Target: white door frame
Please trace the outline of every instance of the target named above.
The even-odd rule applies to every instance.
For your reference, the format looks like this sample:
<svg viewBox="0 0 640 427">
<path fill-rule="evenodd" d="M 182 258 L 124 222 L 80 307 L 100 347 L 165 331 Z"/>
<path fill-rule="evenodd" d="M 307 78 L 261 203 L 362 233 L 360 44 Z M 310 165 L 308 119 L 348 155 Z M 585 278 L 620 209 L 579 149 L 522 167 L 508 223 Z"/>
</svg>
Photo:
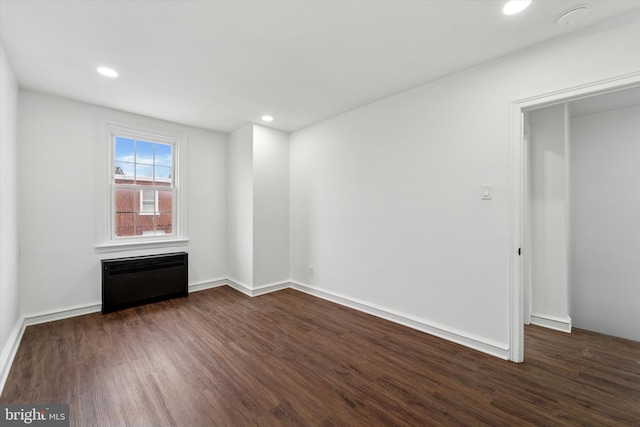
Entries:
<svg viewBox="0 0 640 427">
<path fill-rule="evenodd" d="M 524 161 L 528 161 L 524 146 L 523 136 L 524 128 L 523 118 L 524 112 L 568 101 L 637 86 L 640 86 L 640 72 L 628 74 L 519 100 L 512 102 L 510 106 L 509 141 L 509 157 L 510 167 L 509 177 L 510 199 L 510 294 L 509 299 L 510 309 L 509 360 L 520 363 L 524 361 L 523 276 L 523 265 L 519 250 L 529 252 L 528 242 L 524 240 L 525 221 L 524 198 L 528 181 L 524 174 L 526 170 Z"/>
<path fill-rule="evenodd" d="M 522 154 L 523 158 L 522 165 L 523 186 L 522 191 L 522 243 L 531 241 L 532 229 L 530 197 L 531 197 L 531 167 L 529 158 L 531 139 L 531 128 L 524 115 L 524 119 L 522 146 Z M 531 323 L 532 303 L 532 273 L 531 268 L 532 262 L 531 251 L 529 247 L 521 253 L 520 261 L 522 265 L 522 273 L 523 293 L 522 297 L 523 301 L 523 322 L 526 326 Z"/>
</svg>

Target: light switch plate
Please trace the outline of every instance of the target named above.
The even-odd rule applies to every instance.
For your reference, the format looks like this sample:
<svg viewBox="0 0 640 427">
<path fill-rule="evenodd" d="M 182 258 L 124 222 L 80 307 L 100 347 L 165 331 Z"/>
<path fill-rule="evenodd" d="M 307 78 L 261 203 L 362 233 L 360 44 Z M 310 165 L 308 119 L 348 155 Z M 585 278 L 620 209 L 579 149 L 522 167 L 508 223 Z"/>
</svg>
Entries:
<svg viewBox="0 0 640 427">
<path fill-rule="evenodd" d="M 492 199 L 493 193 L 493 189 L 491 185 L 482 185 L 481 188 L 481 199 L 484 200 L 488 200 Z"/>
</svg>

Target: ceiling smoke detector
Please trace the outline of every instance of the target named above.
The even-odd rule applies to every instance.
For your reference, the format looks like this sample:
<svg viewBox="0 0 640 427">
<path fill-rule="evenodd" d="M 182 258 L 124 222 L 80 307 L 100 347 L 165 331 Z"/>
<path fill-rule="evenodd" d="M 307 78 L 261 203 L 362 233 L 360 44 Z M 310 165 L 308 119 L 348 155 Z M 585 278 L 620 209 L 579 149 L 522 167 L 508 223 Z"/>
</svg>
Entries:
<svg viewBox="0 0 640 427">
<path fill-rule="evenodd" d="M 567 26 L 572 24 L 580 20 L 589 14 L 589 9 L 586 5 L 570 9 L 563 13 L 557 20 L 557 24 L 561 26 Z"/>
</svg>

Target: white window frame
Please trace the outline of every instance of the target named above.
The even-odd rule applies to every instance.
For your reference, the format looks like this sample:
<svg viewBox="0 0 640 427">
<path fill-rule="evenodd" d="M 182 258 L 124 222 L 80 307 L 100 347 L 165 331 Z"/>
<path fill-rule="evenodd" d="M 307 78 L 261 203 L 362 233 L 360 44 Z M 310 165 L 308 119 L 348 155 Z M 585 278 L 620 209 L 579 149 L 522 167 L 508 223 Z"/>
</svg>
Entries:
<svg viewBox="0 0 640 427">
<path fill-rule="evenodd" d="M 112 252 L 160 247 L 183 246 L 188 244 L 186 204 L 187 188 L 186 182 L 187 172 L 187 136 L 179 131 L 157 128 L 139 124 L 125 124 L 102 120 L 101 125 L 100 152 L 104 154 L 99 159 L 99 165 L 97 169 L 100 173 L 96 181 L 100 188 L 98 193 L 103 195 L 98 198 L 96 208 L 97 228 L 98 232 L 96 248 L 96 252 Z M 150 235 L 119 237 L 115 236 L 115 193 L 112 189 L 120 184 L 115 184 L 115 136 L 120 136 L 134 139 L 173 145 L 173 153 L 172 178 L 175 186 L 165 188 L 173 191 L 172 222 L 172 235 Z M 156 192 L 155 207 L 158 211 L 158 193 Z M 154 215 L 154 213 L 144 213 L 140 214 Z M 141 187 L 132 186 L 133 190 Z"/>
</svg>

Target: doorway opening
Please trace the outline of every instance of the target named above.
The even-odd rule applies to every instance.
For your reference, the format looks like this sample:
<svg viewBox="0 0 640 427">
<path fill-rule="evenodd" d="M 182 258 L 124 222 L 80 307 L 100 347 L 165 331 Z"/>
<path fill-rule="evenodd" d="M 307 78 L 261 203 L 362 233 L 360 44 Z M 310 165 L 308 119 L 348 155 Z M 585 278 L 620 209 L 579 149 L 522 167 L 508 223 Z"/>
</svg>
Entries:
<svg viewBox="0 0 640 427">
<path fill-rule="evenodd" d="M 565 120 L 568 113 L 566 103 L 601 95 L 640 87 L 640 72 L 564 90 L 513 102 L 511 106 L 510 127 L 510 148 L 511 152 L 510 165 L 511 206 L 510 305 L 510 335 L 509 360 L 516 362 L 524 362 L 524 324 L 537 314 L 531 306 L 531 275 L 532 258 L 531 235 L 537 231 L 531 228 L 532 216 L 529 203 L 533 184 L 529 159 L 529 147 L 531 135 L 530 124 L 525 122 L 525 117 L 534 111 L 549 107 L 555 107 Z M 568 290 L 565 290 L 565 316 L 538 316 L 537 321 L 549 321 L 546 326 L 561 330 L 568 324 L 569 332 L 571 323 L 568 304 Z M 568 259 L 569 241 L 566 233 L 564 237 L 564 244 L 554 250 L 558 253 L 565 253 L 565 264 Z M 556 269 L 554 274 L 558 277 L 565 275 L 566 284 L 570 283 L 568 265 Z M 557 218 L 568 214 L 568 209 L 555 212 Z M 560 169 L 556 169 L 555 174 L 564 172 Z M 568 183 L 568 176 L 564 176 L 564 181 Z"/>
</svg>

